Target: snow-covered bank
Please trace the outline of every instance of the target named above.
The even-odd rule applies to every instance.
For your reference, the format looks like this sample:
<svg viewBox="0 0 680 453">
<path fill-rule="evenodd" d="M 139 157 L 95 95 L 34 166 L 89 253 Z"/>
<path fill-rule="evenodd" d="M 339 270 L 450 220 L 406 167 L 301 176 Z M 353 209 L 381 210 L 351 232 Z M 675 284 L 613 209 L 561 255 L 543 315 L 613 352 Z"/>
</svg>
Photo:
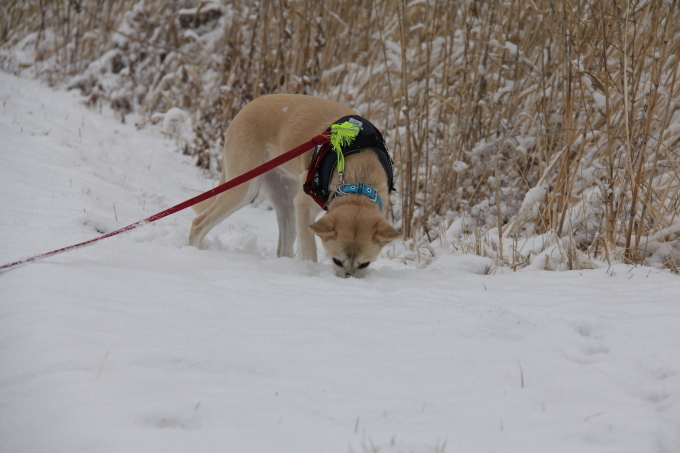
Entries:
<svg viewBox="0 0 680 453">
<path fill-rule="evenodd" d="M 191 213 L 184 212 L 122 236 L 0 274 L 0 452 L 265 452 L 438 452 L 680 452 L 680 280 L 666 271 L 626 266 L 567 272 L 524 271 L 501 275 L 483 275 L 490 261 L 470 255 L 441 255 L 424 271 L 383 258 L 365 280 L 337 279 L 328 261 L 318 264 L 275 258 L 276 228 L 273 212 L 263 204 L 245 208 L 209 234 L 210 249 L 202 252 L 186 245 Z M 81 107 L 78 97 L 0 73 L 0 263 L 76 243 L 134 222 L 213 186 L 171 143 L 152 130 L 138 130 Z"/>
</svg>

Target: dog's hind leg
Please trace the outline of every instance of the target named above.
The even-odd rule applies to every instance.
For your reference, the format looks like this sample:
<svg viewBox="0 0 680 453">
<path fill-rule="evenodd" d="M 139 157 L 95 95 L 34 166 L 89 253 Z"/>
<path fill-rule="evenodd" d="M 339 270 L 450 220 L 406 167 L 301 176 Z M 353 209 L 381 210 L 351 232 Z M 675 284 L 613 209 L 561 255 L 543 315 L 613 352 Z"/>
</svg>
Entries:
<svg viewBox="0 0 680 453">
<path fill-rule="evenodd" d="M 266 146 L 259 137 L 250 133 L 249 126 L 252 122 L 248 115 L 243 115 L 239 113 L 231 123 L 225 135 L 225 142 L 223 150 L 223 169 L 220 184 L 237 177 L 253 169 L 268 159 Z M 196 209 L 199 213 L 193 221 L 189 237 L 189 244 L 201 249 L 202 242 L 209 231 L 232 214 L 252 201 L 258 194 L 263 178 L 260 176 L 224 192 L 198 205 Z"/>
<path fill-rule="evenodd" d="M 196 214 L 200 214 L 210 207 L 215 200 L 215 197 L 213 197 L 203 201 L 193 206 L 192 207 L 192 208 Z M 219 184 L 223 183 L 221 180 Z"/>
<path fill-rule="evenodd" d="M 265 192 L 275 208 L 279 230 L 279 235 L 277 249 L 277 257 L 294 257 L 294 244 L 296 235 L 295 214 L 295 208 L 293 202 L 293 198 L 298 190 L 296 180 L 288 176 L 281 169 L 276 169 L 268 172 L 264 176 L 264 188 Z"/>
<path fill-rule="evenodd" d="M 213 201 L 193 220 L 189 238 L 189 244 L 198 248 L 201 248 L 202 241 L 209 231 L 229 216 L 252 201 L 257 196 L 261 183 L 261 176 L 248 182 L 242 184 L 211 199 Z"/>
</svg>

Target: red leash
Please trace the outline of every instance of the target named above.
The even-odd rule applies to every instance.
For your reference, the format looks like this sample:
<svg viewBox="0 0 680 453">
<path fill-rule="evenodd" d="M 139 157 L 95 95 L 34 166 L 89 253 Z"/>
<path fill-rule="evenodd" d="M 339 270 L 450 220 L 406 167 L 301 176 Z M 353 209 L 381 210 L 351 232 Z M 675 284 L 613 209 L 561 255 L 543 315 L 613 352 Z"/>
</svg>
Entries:
<svg viewBox="0 0 680 453">
<path fill-rule="evenodd" d="M 327 136 L 323 135 L 317 135 L 307 142 L 243 174 L 212 189 L 175 206 L 137 222 L 120 229 L 87 241 L 35 256 L 22 260 L 0 266 L 0 270 L 8 269 L 16 266 L 34 261 L 76 248 L 94 243 L 101 240 L 136 228 L 170 215 L 192 206 L 200 202 L 213 197 L 252 179 L 289 161 L 301 155 L 310 150 L 319 144 L 327 141 Z"/>
</svg>

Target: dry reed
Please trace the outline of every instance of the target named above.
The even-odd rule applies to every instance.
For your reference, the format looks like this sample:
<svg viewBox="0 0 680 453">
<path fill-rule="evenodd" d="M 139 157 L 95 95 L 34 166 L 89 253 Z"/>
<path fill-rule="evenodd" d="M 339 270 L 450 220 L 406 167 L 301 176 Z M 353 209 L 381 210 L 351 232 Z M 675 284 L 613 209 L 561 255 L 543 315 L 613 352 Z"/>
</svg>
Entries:
<svg viewBox="0 0 680 453">
<path fill-rule="evenodd" d="M 124 116 L 137 109 L 145 119 L 176 106 L 193 113 L 194 136 L 186 148 L 204 168 L 218 169 L 221 138 L 226 124 L 244 104 L 264 93 L 281 92 L 317 95 L 344 102 L 372 120 L 384 131 L 397 162 L 398 192 L 393 214 L 416 253 L 428 242 L 454 243 L 466 234 L 478 244 L 465 250 L 493 256 L 497 265 L 518 269 L 531 263 L 532 255 L 520 252 L 522 241 L 537 236 L 555 238 L 545 242 L 570 249 L 564 256 L 569 267 L 584 267 L 578 253 L 589 259 L 651 264 L 677 270 L 680 263 L 680 108 L 677 81 L 680 50 L 680 13 L 677 1 L 569 0 L 494 0 L 480 1 L 308 0 L 207 2 L 155 0 L 19 0 L 4 7 L 0 22 L 0 66 L 13 72 L 28 71 L 52 83 L 80 89 L 93 106 L 107 102 Z M 452 232 L 451 224 L 465 226 Z"/>
</svg>

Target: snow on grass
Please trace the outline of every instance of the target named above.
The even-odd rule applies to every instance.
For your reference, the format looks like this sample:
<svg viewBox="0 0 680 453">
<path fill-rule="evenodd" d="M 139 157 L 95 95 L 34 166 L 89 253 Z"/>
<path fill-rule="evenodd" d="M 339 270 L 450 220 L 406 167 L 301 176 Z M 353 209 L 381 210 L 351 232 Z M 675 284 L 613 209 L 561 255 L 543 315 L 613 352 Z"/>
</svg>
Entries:
<svg viewBox="0 0 680 453">
<path fill-rule="evenodd" d="M 651 268 L 623 266 L 566 272 L 532 270 L 486 275 L 491 260 L 471 255 L 440 254 L 425 270 L 383 257 L 365 279 L 338 279 L 326 259 L 318 264 L 275 257 L 277 231 L 273 212 L 263 203 L 244 208 L 209 234 L 204 252 L 186 245 L 192 212 L 183 212 L 123 235 L 0 274 L 0 452 L 227 452 L 459 452 L 680 452 L 680 280 L 669 273 Z M 0 73 L 0 213 L 0 260 L 4 263 L 85 240 L 151 215 L 211 187 L 197 168 L 157 131 L 137 129 L 81 107 L 78 97 Z"/>
</svg>

